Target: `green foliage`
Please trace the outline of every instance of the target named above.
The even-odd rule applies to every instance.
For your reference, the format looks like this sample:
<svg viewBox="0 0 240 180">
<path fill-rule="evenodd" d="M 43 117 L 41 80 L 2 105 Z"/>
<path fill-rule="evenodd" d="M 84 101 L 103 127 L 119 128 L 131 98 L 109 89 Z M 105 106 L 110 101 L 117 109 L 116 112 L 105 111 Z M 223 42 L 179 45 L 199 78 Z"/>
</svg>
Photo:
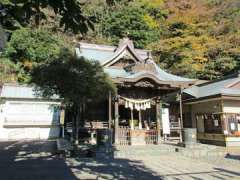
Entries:
<svg viewBox="0 0 240 180">
<path fill-rule="evenodd" d="M 63 46 L 63 43 L 61 39 L 49 32 L 41 29 L 32 30 L 30 29 L 22 28 L 17 30 L 12 34 L 11 39 L 7 44 L 7 46 L 4 51 L 4 56 L 7 57 L 19 67 L 19 81 L 27 81 L 28 79 L 29 73 L 33 67 L 38 65 L 52 60 L 58 58 L 60 50 Z"/>
<path fill-rule="evenodd" d="M 168 26 L 167 31 L 164 36 L 162 36 L 158 42 L 151 43 L 148 48 L 152 49 L 156 60 L 162 67 L 175 74 L 194 78 L 209 79 L 216 79 L 228 74 L 239 68 L 240 43 L 238 36 L 240 31 L 235 27 L 240 23 L 238 13 L 240 8 L 240 4 L 237 0 L 219 1 L 215 1 L 199 0 L 201 1 L 187 0 L 179 1 L 173 0 L 165 1 L 165 8 L 167 8 L 170 13 L 166 20 L 165 24 Z"/>
<path fill-rule="evenodd" d="M 6 34 L 1 25 L 0 26 L 0 53 L 2 51 L 5 46 L 7 41 L 7 37 Z"/>
<path fill-rule="evenodd" d="M 13 63 L 8 59 L 0 56 L 0 84 L 7 82 L 15 82 L 17 78 L 16 65 Z"/>
<path fill-rule="evenodd" d="M 230 73 L 239 68 L 240 52 L 239 34 L 240 20 L 240 2 L 237 0 L 228 0 L 224 1 L 214 0 L 201 0 L 197 1 L 193 0 L 135 0 L 127 1 L 129 0 L 114 1 L 110 7 L 104 5 L 104 0 L 97 0 L 90 4 L 91 8 L 87 7 L 88 13 L 96 15 L 96 31 L 87 35 L 85 39 L 95 43 L 116 44 L 120 38 L 127 36 L 135 42 L 135 46 L 139 48 L 145 48 L 153 50 L 154 58 L 165 70 L 177 75 L 195 78 L 212 79 L 219 78 Z"/>
<path fill-rule="evenodd" d="M 119 39 L 126 36 L 133 40 L 137 48 L 145 48 L 153 50 L 154 58 L 161 67 L 170 72 L 177 75 L 195 78 L 210 79 L 215 79 L 236 71 L 240 66 L 240 0 L 180 0 L 103 0 L 85 1 L 80 5 L 78 0 L 62 0 L 52 1 L 48 0 L 36 1 L 19 0 L 15 1 L 11 0 L 2 0 L 0 3 L 0 22 L 6 30 L 12 30 L 24 26 L 35 28 L 39 28 L 39 30 L 22 29 L 13 35 L 4 54 L 16 65 L 15 70 L 19 80 L 25 81 L 32 67 L 55 59 L 59 58 L 59 49 L 63 48 L 63 43 L 67 44 L 74 39 L 79 39 L 80 36 L 71 36 L 71 31 L 75 33 L 82 33 L 80 39 L 94 43 L 107 44 L 114 44 L 118 43 Z M 48 32 L 38 35 L 37 31 L 45 31 L 41 28 L 44 28 L 61 35 L 60 39 Z M 95 28 L 91 30 L 92 24 L 94 21 Z"/>
<path fill-rule="evenodd" d="M 43 96 L 47 96 L 48 97 L 57 94 L 67 102 L 65 103 L 70 103 L 77 104 L 86 102 L 86 100 L 91 99 L 96 99 L 103 98 L 107 97 L 109 91 L 115 91 L 115 87 L 109 78 L 104 72 L 100 64 L 96 62 L 91 62 L 82 58 L 78 59 L 66 50 L 64 50 L 58 59 L 52 61 L 48 63 L 43 64 L 33 69 L 32 74 L 32 82 L 39 86 L 39 92 L 41 92 Z"/>
<path fill-rule="evenodd" d="M 112 12 L 106 15 L 103 20 L 102 25 L 102 31 L 103 35 L 107 37 L 111 37 L 112 40 L 115 45 L 118 42 L 121 37 L 127 36 L 133 40 L 137 48 L 143 48 L 149 43 L 157 40 L 160 36 L 160 34 L 159 25 L 157 21 L 155 21 L 154 17 L 149 14 L 147 10 L 138 6 L 131 5 L 129 6 L 121 6 L 117 8 Z"/>
<path fill-rule="evenodd" d="M 33 1 L 25 0 L 2 0 L 0 3 L 0 24 L 2 24 L 5 29 L 10 30 L 14 30 L 19 28 L 19 27 L 31 25 L 37 27 L 41 24 L 42 20 L 46 20 L 47 18 L 46 11 L 43 10 L 49 9 L 53 10 L 54 14 L 60 16 L 59 26 L 64 28 L 65 31 L 70 30 L 76 33 L 80 32 L 82 33 L 86 33 L 89 27 L 93 29 L 93 25 L 91 21 L 91 17 L 87 17 L 83 15 L 81 8 L 82 7 L 81 3 L 77 0 L 31 0 Z"/>
</svg>

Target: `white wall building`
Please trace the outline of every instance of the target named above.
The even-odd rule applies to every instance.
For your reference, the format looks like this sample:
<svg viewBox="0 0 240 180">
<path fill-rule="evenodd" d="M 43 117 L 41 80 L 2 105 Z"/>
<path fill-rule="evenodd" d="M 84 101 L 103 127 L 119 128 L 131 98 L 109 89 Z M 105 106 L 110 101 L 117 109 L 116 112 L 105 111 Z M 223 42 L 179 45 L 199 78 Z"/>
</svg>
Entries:
<svg viewBox="0 0 240 180">
<path fill-rule="evenodd" d="M 34 91 L 34 87 L 24 86 L 13 84 L 5 84 L 0 87 L 0 140 L 10 140 L 33 139 L 44 139 L 55 138 L 59 137 L 60 132 L 59 113 L 59 109 L 60 103 L 57 97 L 47 100 L 43 98 L 37 96 Z"/>
</svg>

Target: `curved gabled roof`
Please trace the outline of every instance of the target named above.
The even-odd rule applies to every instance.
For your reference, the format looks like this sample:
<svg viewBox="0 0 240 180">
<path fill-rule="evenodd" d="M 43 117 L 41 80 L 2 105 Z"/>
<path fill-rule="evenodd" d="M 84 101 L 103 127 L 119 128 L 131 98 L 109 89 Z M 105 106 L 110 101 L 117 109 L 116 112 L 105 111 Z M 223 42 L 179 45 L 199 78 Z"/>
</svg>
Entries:
<svg viewBox="0 0 240 180">
<path fill-rule="evenodd" d="M 168 73 L 163 70 L 152 60 L 151 51 L 145 50 L 135 49 L 132 41 L 127 38 L 123 38 L 120 42 L 118 47 L 92 44 L 83 43 L 79 43 L 76 49 L 76 53 L 78 57 L 84 57 L 90 60 L 99 61 L 103 67 L 106 72 L 113 78 L 121 78 L 127 80 L 138 80 L 144 77 L 149 77 L 156 81 L 160 83 L 168 82 L 187 83 L 192 84 L 197 80 L 193 79 L 190 79 L 178 76 Z M 122 68 L 117 68 L 112 66 L 114 63 L 126 56 L 130 57 L 136 63 L 132 66 L 139 64 L 150 64 L 154 67 L 154 71 L 147 70 L 143 69 L 137 72 L 130 72 Z"/>
<path fill-rule="evenodd" d="M 124 53 L 128 52 L 134 57 L 135 61 L 142 61 L 146 59 L 149 55 L 150 51 L 148 50 L 136 49 L 134 48 L 132 43 L 133 42 L 126 38 L 121 41 L 120 42 L 118 47 L 114 46 L 99 45 L 79 42 L 75 49 L 77 57 L 84 57 L 88 59 L 88 60 L 99 61 L 103 66 L 107 66 L 115 62 L 124 55 Z"/>
<path fill-rule="evenodd" d="M 144 60 L 144 59 L 140 58 L 142 57 L 140 56 L 135 52 L 132 41 L 130 41 L 127 39 L 123 39 L 121 43 L 120 41 L 119 47 L 116 50 L 113 56 L 107 60 L 101 65 L 106 66 L 107 66 L 107 67 L 113 64 L 118 61 L 121 57 L 123 57 L 126 52 L 129 52 L 132 56 L 134 61 L 136 62 L 140 62 Z"/>
</svg>

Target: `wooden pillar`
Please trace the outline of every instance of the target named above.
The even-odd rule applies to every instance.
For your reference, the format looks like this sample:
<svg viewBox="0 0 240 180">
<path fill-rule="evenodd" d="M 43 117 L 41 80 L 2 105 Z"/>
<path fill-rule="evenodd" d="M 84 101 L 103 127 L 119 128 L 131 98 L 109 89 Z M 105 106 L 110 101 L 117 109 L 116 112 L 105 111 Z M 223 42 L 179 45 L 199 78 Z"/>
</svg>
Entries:
<svg viewBox="0 0 240 180">
<path fill-rule="evenodd" d="M 156 101 L 156 115 L 157 131 L 157 143 L 160 143 L 161 141 L 161 127 L 162 129 L 161 125 L 162 119 L 161 120 L 162 116 L 161 118 L 162 112 L 162 103 L 159 97 L 158 97 Z"/>
<path fill-rule="evenodd" d="M 131 117 L 132 122 L 133 120 L 133 109 L 130 109 Z"/>
<path fill-rule="evenodd" d="M 115 114 L 114 129 L 114 135 L 115 141 L 114 139 L 114 144 L 118 144 L 118 136 L 119 122 L 119 99 L 118 95 L 116 95 L 114 105 L 115 110 Z"/>
<path fill-rule="evenodd" d="M 112 98 L 111 91 L 109 91 L 108 106 L 108 117 L 109 115 L 108 124 L 108 128 L 111 129 L 112 119 Z"/>
<path fill-rule="evenodd" d="M 64 105 L 61 105 L 60 110 L 60 122 L 62 133 L 62 138 L 64 138 L 64 134 L 65 132 L 64 127 L 65 121 L 64 123 L 65 119 L 65 109 Z"/>
<path fill-rule="evenodd" d="M 180 143 L 184 142 L 183 141 L 183 119 L 182 104 L 182 87 L 180 87 L 179 100 L 179 104 L 180 110 L 179 108 L 180 112 L 180 123 L 179 121 L 180 129 L 179 133 L 180 135 Z"/>
<path fill-rule="evenodd" d="M 133 115 L 133 109 L 130 108 L 131 119 L 130 122 L 130 129 L 133 130 L 134 128 Z"/>
<path fill-rule="evenodd" d="M 224 108 L 223 110 L 224 106 L 224 103 L 222 98 L 221 100 L 220 104 L 221 102 L 221 108 L 220 106 L 221 110 L 220 119 L 221 121 L 222 133 L 226 135 L 229 134 L 229 128 L 228 123 L 229 125 L 227 116 L 224 112 Z"/>
<path fill-rule="evenodd" d="M 139 129 L 142 129 L 142 121 L 141 112 L 141 108 L 139 111 Z"/>
</svg>

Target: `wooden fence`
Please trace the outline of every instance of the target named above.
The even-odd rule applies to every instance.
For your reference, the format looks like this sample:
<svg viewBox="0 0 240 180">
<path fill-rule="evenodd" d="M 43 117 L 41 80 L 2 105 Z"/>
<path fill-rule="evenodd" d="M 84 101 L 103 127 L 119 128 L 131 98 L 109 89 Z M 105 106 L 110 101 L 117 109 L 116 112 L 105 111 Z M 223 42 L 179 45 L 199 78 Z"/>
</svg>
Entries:
<svg viewBox="0 0 240 180">
<path fill-rule="evenodd" d="M 128 127 L 120 127 L 118 131 L 118 136 L 119 144 L 117 145 L 123 146 L 127 146 L 132 144 L 131 139 L 131 135 L 134 130 L 132 130 Z M 155 130 L 143 130 L 145 131 L 144 134 L 145 143 L 146 145 L 151 144 L 157 144 L 157 131 Z"/>
</svg>

